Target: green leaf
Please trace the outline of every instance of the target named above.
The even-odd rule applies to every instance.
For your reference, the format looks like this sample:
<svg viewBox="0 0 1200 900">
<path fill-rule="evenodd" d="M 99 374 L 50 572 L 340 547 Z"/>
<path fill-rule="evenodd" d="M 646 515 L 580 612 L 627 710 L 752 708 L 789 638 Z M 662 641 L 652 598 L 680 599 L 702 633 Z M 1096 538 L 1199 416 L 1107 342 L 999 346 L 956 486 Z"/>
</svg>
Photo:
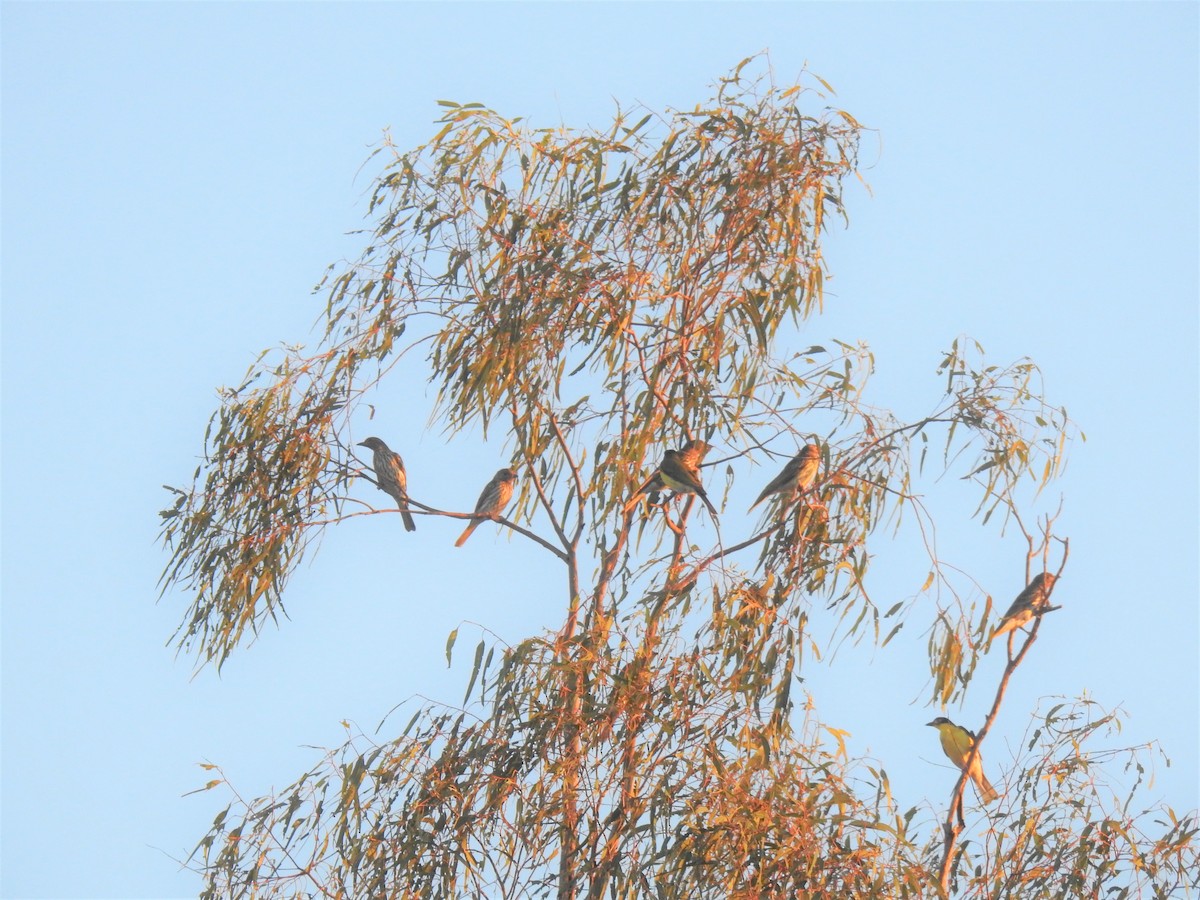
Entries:
<svg viewBox="0 0 1200 900">
<path fill-rule="evenodd" d="M 484 653 L 485 643 L 482 639 L 477 646 L 475 654 L 472 672 L 469 681 L 464 697 L 464 703 L 469 699 L 477 679 L 481 670 L 481 665 Z"/>
<path fill-rule="evenodd" d="M 882 647 L 886 646 L 890 641 L 904 626 L 905 622 L 901 621 L 895 625 L 882 641 L 880 645 Z"/>
</svg>

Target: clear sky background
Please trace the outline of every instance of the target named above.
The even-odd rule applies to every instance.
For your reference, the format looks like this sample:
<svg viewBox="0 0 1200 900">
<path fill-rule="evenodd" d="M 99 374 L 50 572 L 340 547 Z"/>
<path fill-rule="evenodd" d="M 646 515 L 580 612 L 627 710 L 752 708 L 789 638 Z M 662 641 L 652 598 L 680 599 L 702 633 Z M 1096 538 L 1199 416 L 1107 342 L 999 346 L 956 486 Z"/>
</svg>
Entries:
<svg viewBox="0 0 1200 900">
<path fill-rule="evenodd" d="M 806 63 L 839 91 L 835 102 L 874 130 L 863 146 L 865 189 L 849 189 L 850 229 L 829 237 L 828 316 L 810 323 L 804 338 L 868 341 L 879 363 L 870 399 L 910 417 L 928 412 L 943 383 L 934 374 L 940 351 L 961 333 L 979 340 L 997 364 L 1028 355 L 1043 367 L 1046 393 L 1088 433 L 1046 502 L 1066 497 L 1058 530 L 1073 542 L 1068 574 L 1054 598 L 1066 608 L 1047 620 L 988 741 L 989 775 L 1001 782 L 1039 697 L 1083 693 L 1130 714 L 1122 745 L 1159 739 L 1174 765 L 1158 765 L 1150 793 L 1184 811 L 1198 806 L 1197 369 L 1197 4 L 80 4 L 3 4 L 3 819 L 0 893 L 5 897 L 166 897 L 195 895 L 200 879 L 178 867 L 227 798 L 219 792 L 182 797 L 209 778 L 196 763 L 216 762 L 248 798 L 285 785 L 344 737 L 343 718 L 371 731 L 394 705 L 416 695 L 459 702 L 478 629 L 464 624 L 454 668 L 445 668 L 445 636 L 466 620 L 481 623 L 511 642 L 562 622 L 559 575 L 536 549 L 483 528 L 463 551 L 452 548 L 455 523 L 424 520 L 410 537 L 393 517 L 362 518 L 332 531 L 286 598 L 292 620 L 234 656 L 219 677 L 165 647 L 187 599 L 173 594 L 157 605 L 155 583 L 166 557 L 155 541 L 164 485 L 189 480 L 218 385 L 235 383 L 263 347 L 308 340 L 323 300 L 310 292 L 328 263 L 357 255 L 370 171 L 359 167 L 386 127 L 401 148 L 431 136 L 439 98 L 481 102 L 538 126 L 606 124 L 616 100 L 690 108 L 740 59 L 769 47 L 778 81 L 791 82 Z M 915 629 L 881 651 L 845 648 L 831 666 L 806 663 L 806 683 L 821 717 L 887 768 L 898 803 L 940 812 L 954 780 L 926 723 L 924 637 Z M 503 459 L 500 448 L 421 432 L 430 399 L 415 379 L 382 393 L 377 421 L 356 426 L 401 448 L 418 491 L 465 510 Z M 1021 546 L 976 523 L 942 522 L 941 550 L 1005 604 L 1022 586 Z M 901 600 L 919 589 L 926 565 L 880 534 L 874 594 Z M 976 724 L 984 715 L 1001 660 L 988 658 L 956 719 Z M 758 469 L 738 484 L 731 511 L 762 484 Z M 449 475 L 450 463 L 480 474 L 465 492 Z"/>
</svg>

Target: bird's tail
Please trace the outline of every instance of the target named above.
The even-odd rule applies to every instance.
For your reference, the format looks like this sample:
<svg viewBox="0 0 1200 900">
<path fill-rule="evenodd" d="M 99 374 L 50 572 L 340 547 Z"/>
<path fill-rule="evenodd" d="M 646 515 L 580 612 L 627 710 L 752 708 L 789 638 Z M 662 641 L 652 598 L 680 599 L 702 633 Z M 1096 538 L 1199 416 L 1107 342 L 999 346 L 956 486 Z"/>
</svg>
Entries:
<svg viewBox="0 0 1200 900">
<path fill-rule="evenodd" d="M 461 547 L 469 538 L 473 532 L 484 519 L 472 519 L 455 543 L 455 547 Z"/>
<path fill-rule="evenodd" d="M 990 639 L 989 644 L 993 641 L 1020 626 L 1016 618 L 1009 618 L 1001 623 L 999 627 L 995 631 Z"/>
<path fill-rule="evenodd" d="M 975 763 L 972 767 L 971 777 L 979 793 L 982 800 L 985 804 L 989 804 L 998 799 L 1000 795 L 986 777 L 982 769 L 982 766 L 977 757 Z"/>
<path fill-rule="evenodd" d="M 411 532 L 416 531 L 416 525 L 408 509 L 408 498 L 402 487 L 398 484 L 392 484 L 385 488 L 385 489 L 395 502 L 401 514 L 406 531 Z"/>
<path fill-rule="evenodd" d="M 638 488 L 630 499 L 623 508 L 623 513 L 627 513 L 636 506 L 647 493 L 651 493 L 651 505 L 656 505 L 657 501 L 657 492 L 662 483 L 657 473 L 648 479 Z"/>
<path fill-rule="evenodd" d="M 778 491 L 772 491 L 768 489 L 764 491 L 752 505 L 747 509 L 747 513 L 751 512 L 755 508 L 770 498 L 775 494 L 781 494 L 784 492 Z M 794 491 L 786 495 L 790 498 L 796 497 L 796 492 Z M 784 510 L 791 501 L 789 499 L 780 510 Z"/>
<path fill-rule="evenodd" d="M 705 493 L 700 493 L 699 495 L 710 513 L 715 520 L 718 516 L 717 511 Z"/>
</svg>

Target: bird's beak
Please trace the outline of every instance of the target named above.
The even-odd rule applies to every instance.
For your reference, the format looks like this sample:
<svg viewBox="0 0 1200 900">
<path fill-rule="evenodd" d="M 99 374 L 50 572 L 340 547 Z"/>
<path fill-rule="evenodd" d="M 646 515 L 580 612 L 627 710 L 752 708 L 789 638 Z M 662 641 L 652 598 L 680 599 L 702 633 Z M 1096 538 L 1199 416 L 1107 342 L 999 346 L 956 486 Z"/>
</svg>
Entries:
<svg viewBox="0 0 1200 900">
<path fill-rule="evenodd" d="M 932 726 L 936 727 L 937 723 L 936 720 L 930 722 L 926 723 L 925 722 L 926 726 Z"/>
</svg>

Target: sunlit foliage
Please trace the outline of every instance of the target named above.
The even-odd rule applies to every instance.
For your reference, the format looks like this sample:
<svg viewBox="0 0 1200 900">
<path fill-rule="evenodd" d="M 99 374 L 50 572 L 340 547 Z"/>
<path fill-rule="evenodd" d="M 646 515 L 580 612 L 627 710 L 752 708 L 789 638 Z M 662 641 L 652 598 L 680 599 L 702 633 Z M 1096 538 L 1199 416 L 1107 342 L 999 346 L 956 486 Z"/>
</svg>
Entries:
<svg viewBox="0 0 1200 900">
<path fill-rule="evenodd" d="M 278 613 L 289 577 L 323 530 L 349 515 L 349 487 L 363 472 L 346 437 L 351 420 L 403 355 L 419 354 L 437 395 L 430 426 L 452 436 L 471 426 L 503 438 L 521 477 L 510 525 L 548 550 L 545 565 L 565 568 L 562 629 L 509 646 L 478 645 L 464 708 L 418 708 L 398 736 L 377 742 L 358 734 L 277 795 L 230 802 L 192 855 L 214 897 L 929 897 L 952 887 L 967 896 L 1065 896 L 1096 882 L 1167 896 L 1194 863 L 1194 818 L 1172 819 L 1153 838 L 1148 821 L 1076 788 L 1095 758 L 1085 747 L 1094 723 L 1050 714 L 1022 762 L 1022 787 L 980 846 L 962 844 L 957 827 L 896 809 L 883 770 L 848 756 L 840 735 L 793 695 L 802 665 L 830 650 L 807 626 L 812 609 L 831 610 L 841 638 L 886 643 L 916 611 L 910 602 L 879 610 L 866 589 L 870 541 L 885 540 L 904 515 L 931 526 L 912 481 L 928 468 L 964 476 L 978 491 L 978 518 L 1014 525 L 1030 538 L 1030 571 L 1051 564 L 1052 518 L 1027 528 L 1022 486 L 1039 490 L 1060 472 L 1072 427 L 1064 411 L 1045 402 L 1033 362 L 993 365 L 965 338 L 930 363 L 946 378 L 927 415 L 908 422 L 863 400 L 874 362 L 867 346 L 804 341 L 805 323 L 823 310 L 822 233 L 845 218 L 843 183 L 855 175 L 861 125 L 807 83 L 780 88 L 755 58 L 722 79 L 709 101 L 689 111 L 618 110 L 606 130 L 535 129 L 480 106 L 446 103 L 436 136 L 411 152 L 380 146 L 365 249 L 359 261 L 326 275 L 321 345 L 261 359 L 239 388 L 223 391 L 194 481 L 164 513 L 163 537 L 171 555 L 162 584 L 192 597 L 174 640 L 179 650 L 218 667 Z M 809 440 L 822 446 L 822 474 L 811 494 L 772 500 L 746 535 L 690 528 L 705 511 L 688 495 L 634 498 L 666 449 L 693 439 L 715 445 L 703 473 L 715 500 L 732 478 L 775 472 Z M 961 700 L 984 648 L 986 614 L 960 605 L 939 610 L 929 634 L 932 703 Z M 928 585 L 954 581 L 930 546 Z M 996 692 L 991 722 L 1024 643 Z M 413 495 L 414 508 L 439 515 L 431 499 Z"/>
</svg>

